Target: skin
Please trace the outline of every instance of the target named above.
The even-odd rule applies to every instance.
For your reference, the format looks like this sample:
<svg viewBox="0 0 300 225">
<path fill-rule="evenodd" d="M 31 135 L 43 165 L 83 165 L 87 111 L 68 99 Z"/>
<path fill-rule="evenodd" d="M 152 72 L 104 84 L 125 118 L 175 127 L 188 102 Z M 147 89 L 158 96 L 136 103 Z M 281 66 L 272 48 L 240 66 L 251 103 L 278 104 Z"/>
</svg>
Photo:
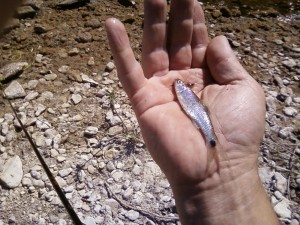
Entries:
<svg viewBox="0 0 300 225">
<path fill-rule="evenodd" d="M 225 37 L 221 36 L 216 37 L 209 41 L 202 8 L 197 1 L 189 0 L 171 0 L 170 19 L 166 24 L 167 5 L 165 0 L 145 0 L 144 28 L 142 56 L 142 63 L 136 62 L 124 25 L 118 20 L 113 18 L 106 20 L 106 29 L 110 46 L 115 62 L 120 80 L 131 102 L 139 123 L 146 144 L 153 158 L 165 173 L 173 190 L 180 219 L 182 224 L 255 224 L 274 225 L 279 224 L 258 175 L 258 156 L 259 146 L 264 133 L 265 101 L 263 90 L 255 80 L 249 75 L 237 60 Z M 181 79 L 192 85 L 193 90 L 208 108 L 218 141 L 216 148 L 211 148 L 206 144 L 202 135 L 178 104 L 174 90 L 173 82 L 177 79 Z"/>
</svg>

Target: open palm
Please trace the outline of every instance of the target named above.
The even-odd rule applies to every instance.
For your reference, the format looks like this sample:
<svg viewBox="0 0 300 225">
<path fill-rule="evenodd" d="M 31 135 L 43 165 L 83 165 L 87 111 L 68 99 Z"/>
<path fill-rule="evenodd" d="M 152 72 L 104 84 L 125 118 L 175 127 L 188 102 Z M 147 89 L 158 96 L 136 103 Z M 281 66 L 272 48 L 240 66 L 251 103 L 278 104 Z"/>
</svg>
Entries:
<svg viewBox="0 0 300 225">
<path fill-rule="evenodd" d="M 236 177 L 256 167 L 258 146 L 261 140 L 264 128 L 264 95 L 258 84 L 248 74 L 238 62 L 225 37 L 217 37 L 209 42 L 202 9 L 197 1 L 185 1 L 173 0 L 171 4 L 170 19 L 167 28 L 166 21 L 166 12 L 167 8 L 165 0 L 146 0 L 142 58 L 141 64 L 136 61 L 129 42 L 124 26 L 117 19 L 110 19 L 105 22 L 110 44 L 116 64 L 120 81 L 129 97 L 138 119 L 145 142 L 152 156 L 166 174 L 171 184 L 177 185 L 206 182 L 212 176 L 230 168 Z M 194 125 L 178 104 L 173 85 L 176 79 L 181 79 L 185 82 L 191 84 L 193 90 L 208 108 L 218 142 L 216 148 L 211 148 L 206 144 L 202 134 Z M 210 160 L 210 155 L 218 156 L 219 160 Z M 217 150 L 217 154 L 212 154 Z"/>
</svg>

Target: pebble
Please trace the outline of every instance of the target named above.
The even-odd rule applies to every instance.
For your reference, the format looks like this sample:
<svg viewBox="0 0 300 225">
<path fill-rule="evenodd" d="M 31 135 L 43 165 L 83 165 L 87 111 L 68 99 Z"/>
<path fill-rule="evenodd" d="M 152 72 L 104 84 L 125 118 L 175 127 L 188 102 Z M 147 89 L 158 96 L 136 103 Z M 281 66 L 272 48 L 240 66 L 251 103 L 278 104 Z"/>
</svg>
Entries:
<svg viewBox="0 0 300 225">
<path fill-rule="evenodd" d="M 285 127 L 281 129 L 280 129 L 278 133 L 278 136 L 283 139 L 289 138 L 288 137 L 292 134 L 290 133 L 295 129 L 292 127 Z"/>
<path fill-rule="evenodd" d="M 90 83 L 92 85 L 97 86 L 98 84 L 99 83 L 93 80 L 94 79 L 89 78 L 89 76 L 85 74 L 81 74 L 81 78 L 83 82 Z"/>
<path fill-rule="evenodd" d="M 111 174 L 112 178 L 117 182 L 118 182 L 122 179 L 123 175 L 123 171 L 119 170 L 114 170 Z"/>
<path fill-rule="evenodd" d="M 61 66 L 58 70 L 59 72 L 65 74 L 69 71 L 70 67 L 66 65 Z"/>
<path fill-rule="evenodd" d="M 40 94 L 39 93 L 35 91 L 31 91 L 26 95 L 25 100 L 26 101 L 30 101 L 36 98 L 38 98 L 36 97 Z"/>
<path fill-rule="evenodd" d="M 296 66 L 297 66 L 297 64 L 294 59 L 289 59 L 284 61 L 283 60 L 282 64 L 290 69 L 291 69 Z"/>
<path fill-rule="evenodd" d="M 108 62 L 105 68 L 105 71 L 110 72 L 115 68 L 115 66 L 113 62 L 109 62 L 109 64 Z"/>
<path fill-rule="evenodd" d="M 10 188 L 16 188 L 21 183 L 23 175 L 22 162 L 19 156 L 15 156 L 7 160 L 8 161 L 4 164 L 3 169 L 0 175 L 0 181 L 5 187 Z"/>
<path fill-rule="evenodd" d="M 97 127 L 90 126 L 86 128 L 84 132 L 84 136 L 90 138 L 95 136 L 98 132 L 99 131 Z"/>
<path fill-rule="evenodd" d="M 108 120 L 108 121 L 111 126 L 115 126 L 121 124 L 122 122 L 122 121 L 119 116 L 115 116 L 112 111 L 113 110 L 109 110 L 106 114 L 106 120 Z"/>
<path fill-rule="evenodd" d="M 292 214 L 290 209 L 289 208 L 289 201 L 286 199 L 284 199 L 282 200 L 274 206 L 274 210 L 279 217 L 287 219 L 291 218 L 291 214 Z"/>
<path fill-rule="evenodd" d="M 48 81 L 53 81 L 57 78 L 57 74 L 53 73 L 49 73 L 51 74 L 47 74 L 43 77 Z"/>
<path fill-rule="evenodd" d="M 80 94 L 72 94 L 71 98 L 72 102 L 76 105 L 82 101 L 82 98 Z"/>
<path fill-rule="evenodd" d="M 277 172 L 276 173 L 275 171 L 274 176 L 276 183 L 275 185 L 278 190 L 283 194 L 286 193 L 287 189 L 287 180 L 281 173 Z"/>
<path fill-rule="evenodd" d="M 68 169 L 63 169 L 58 172 L 58 175 L 63 178 L 69 175 L 70 173 L 71 175 L 72 169 L 73 168 L 66 168 Z"/>
<path fill-rule="evenodd" d="M 41 115 L 46 109 L 47 108 L 43 105 L 39 103 L 35 108 L 35 116 L 37 117 Z"/>
<path fill-rule="evenodd" d="M 25 97 L 26 95 L 25 91 L 22 86 L 18 81 L 12 81 L 9 85 L 4 91 L 5 94 L 8 99 L 13 99 Z"/>
<path fill-rule="evenodd" d="M 109 136 L 114 136 L 118 134 L 122 133 L 123 129 L 121 126 L 113 126 L 109 128 L 108 133 Z"/>
<path fill-rule="evenodd" d="M 129 220 L 134 221 L 138 219 L 139 217 L 139 212 L 133 210 L 129 210 L 129 211 L 125 213 L 125 218 L 126 216 Z"/>
<path fill-rule="evenodd" d="M 298 113 L 297 109 L 296 109 L 292 107 L 285 107 L 283 110 L 283 112 L 286 116 L 293 117 Z"/>
</svg>

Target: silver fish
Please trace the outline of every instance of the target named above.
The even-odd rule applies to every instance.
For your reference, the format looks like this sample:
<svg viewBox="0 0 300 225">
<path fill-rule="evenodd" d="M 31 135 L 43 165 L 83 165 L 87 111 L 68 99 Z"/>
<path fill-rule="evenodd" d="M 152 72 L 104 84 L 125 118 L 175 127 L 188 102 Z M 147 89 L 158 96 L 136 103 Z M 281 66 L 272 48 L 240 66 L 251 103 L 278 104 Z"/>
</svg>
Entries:
<svg viewBox="0 0 300 225">
<path fill-rule="evenodd" d="M 217 143 L 216 138 L 210 118 L 205 106 L 201 103 L 199 98 L 198 97 L 182 80 L 179 79 L 175 81 L 175 91 L 179 102 L 181 106 L 186 113 L 198 128 L 200 128 L 204 136 L 206 141 L 211 147 L 215 147 Z"/>
</svg>

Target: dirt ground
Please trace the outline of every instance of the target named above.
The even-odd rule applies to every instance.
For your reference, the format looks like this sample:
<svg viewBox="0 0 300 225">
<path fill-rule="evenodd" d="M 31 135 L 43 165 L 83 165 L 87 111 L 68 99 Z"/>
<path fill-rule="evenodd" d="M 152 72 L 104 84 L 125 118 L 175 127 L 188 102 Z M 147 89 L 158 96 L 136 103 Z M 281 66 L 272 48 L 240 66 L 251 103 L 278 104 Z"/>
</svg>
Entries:
<svg viewBox="0 0 300 225">
<path fill-rule="evenodd" d="M 58 104 L 66 102 L 70 95 L 65 89 L 73 85 L 76 76 L 59 72 L 59 68 L 64 65 L 69 66 L 75 74 L 79 71 L 90 76 L 98 82 L 102 79 L 107 63 L 113 61 L 108 45 L 103 22 L 110 17 L 117 17 L 124 23 L 129 34 L 131 42 L 137 58 L 140 59 L 143 22 L 143 5 L 141 0 L 135 1 L 134 5 L 125 6 L 122 2 L 129 2 L 125 1 L 110 0 L 112 1 L 93 1 L 83 6 L 70 9 L 57 9 L 53 1 L 44 1 L 40 8 L 36 10 L 36 15 L 32 18 L 20 19 L 18 25 L 3 36 L 0 45 L 0 68 L 7 63 L 25 61 L 30 64 L 18 79 L 19 83 L 26 83 L 31 80 L 43 78 L 45 73 L 49 70 L 59 76 L 51 85 L 36 87 L 35 91 L 40 92 L 49 91 L 59 98 L 46 106 L 54 108 Z M 294 50 L 300 46 L 300 30 L 299 15 L 282 15 L 274 9 L 260 10 L 250 10 L 242 16 L 240 8 L 234 7 L 227 7 L 205 3 L 204 6 L 209 34 L 211 38 L 218 35 L 226 35 L 240 60 L 247 70 L 257 81 L 263 85 L 266 92 L 275 91 L 280 92 L 280 88 L 273 77 L 279 72 L 281 79 L 293 80 L 289 86 L 292 90 L 293 96 L 300 96 L 299 79 L 299 64 L 293 67 L 285 66 L 281 62 L 288 59 L 299 60 L 300 53 Z M 299 216 L 299 210 L 295 206 L 300 203 L 299 186 L 296 181 L 300 166 L 299 157 L 295 152 L 300 140 L 300 121 L 294 118 L 288 119 L 281 117 L 267 124 L 265 140 L 262 146 L 261 166 L 272 167 L 270 162 L 275 162 L 277 168 L 283 168 L 282 172 L 289 181 L 288 197 L 295 203 L 291 208 Z M 9 191 L 1 189 L 7 198 L 10 194 L 14 196 L 0 211 L 0 218 L 6 225 L 13 214 L 12 224 L 38 224 L 26 215 L 30 213 L 33 215 L 35 211 L 58 215 L 65 215 L 66 213 L 62 207 L 53 208 L 46 202 L 37 203 L 39 192 L 32 193 L 25 189 L 19 192 L 13 190 Z M 86 94 L 86 103 L 91 105 L 88 109 L 80 106 L 74 108 L 73 115 L 86 110 L 90 116 L 84 120 L 84 125 L 95 124 L 102 124 L 101 128 L 106 129 L 104 114 L 100 109 L 94 109 L 98 103 L 93 97 L 98 90 L 92 90 Z M 280 138 L 273 128 L 274 122 L 279 127 L 293 126 L 293 138 L 289 140 Z M 6 102 L 0 96 L 0 117 L 4 117 L 4 113 L 12 113 Z M 69 142 L 78 141 L 78 145 L 85 144 L 85 139 L 78 140 L 75 135 Z M 148 152 L 140 152 L 140 158 L 149 158 Z M 37 62 L 36 57 L 40 54 L 45 58 L 43 62 Z M 108 77 L 116 82 L 116 73 L 110 73 Z M 281 111 L 284 105 L 278 101 L 276 110 Z M 87 65 L 92 56 L 95 64 Z M 123 97 L 120 101 L 128 104 L 127 99 Z M 41 27 L 46 31 L 40 32 L 37 27 Z M 120 89 L 117 81 L 114 89 Z M 33 159 L 35 155 L 31 155 L 27 160 Z M 3 84 L 1 88 L 5 88 L 9 84 Z M 268 152 L 263 151 L 268 147 Z M 124 224 L 135 224 L 130 222 Z M 51 164 L 56 162 L 51 160 Z"/>
</svg>

